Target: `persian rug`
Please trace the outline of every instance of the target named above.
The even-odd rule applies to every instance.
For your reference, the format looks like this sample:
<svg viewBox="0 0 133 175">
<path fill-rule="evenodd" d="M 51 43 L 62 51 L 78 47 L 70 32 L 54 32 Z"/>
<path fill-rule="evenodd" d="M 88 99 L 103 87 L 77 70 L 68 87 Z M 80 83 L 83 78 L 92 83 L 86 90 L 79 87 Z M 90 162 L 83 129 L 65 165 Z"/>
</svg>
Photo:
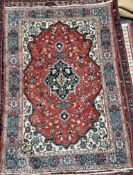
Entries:
<svg viewBox="0 0 133 175">
<path fill-rule="evenodd" d="M 133 99 L 132 84 L 129 65 L 119 16 L 117 2 L 112 0 L 60 1 L 49 2 L 43 1 L 10 1 L 6 0 L 2 5 L 2 20 L 3 24 L 1 30 L 2 42 L 0 70 L 1 94 L 1 122 L 2 126 L 0 160 L 0 168 L 1 174 L 15 174 L 19 175 L 36 174 L 46 175 L 51 174 L 89 174 L 130 173 L 133 168 L 132 155 L 132 135 Z"/>
<path fill-rule="evenodd" d="M 133 85 L 133 21 L 129 22 L 126 20 L 124 20 L 124 22 L 122 24 L 123 31 L 125 44 L 128 58 L 129 65 L 130 71 L 132 82 Z"/>
</svg>

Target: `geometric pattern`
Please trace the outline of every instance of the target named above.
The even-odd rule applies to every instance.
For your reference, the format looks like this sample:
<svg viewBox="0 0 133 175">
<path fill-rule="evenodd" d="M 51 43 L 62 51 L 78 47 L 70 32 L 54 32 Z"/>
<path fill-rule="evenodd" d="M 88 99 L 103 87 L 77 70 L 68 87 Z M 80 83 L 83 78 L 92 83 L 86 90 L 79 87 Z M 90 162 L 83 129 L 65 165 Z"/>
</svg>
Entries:
<svg viewBox="0 0 133 175">
<path fill-rule="evenodd" d="M 61 114 L 61 116 L 60 116 L 63 121 L 65 121 L 69 118 L 69 114 L 65 111 L 64 110 Z"/>
<path fill-rule="evenodd" d="M 124 38 L 125 42 L 125 46 L 126 48 L 127 54 L 129 65 L 130 72 L 131 76 L 132 84 L 133 86 L 133 36 L 131 36 L 132 34 L 131 30 L 132 31 L 133 30 L 130 26 L 130 23 L 126 23 L 122 24 Z"/>
<path fill-rule="evenodd" d="M 70 67 L 65 63 L 61 61 L 57 62 L 52 69 L 51 67 L 48 75 L 45 79 L 45 82 L 49 87 L 52 91 L 53 92 L 55 92 L 62 100 L 65 99 L 69 92 L 73 91 L 75 87 L 76 84 L 78 83 L 79 79 L 73 72 L 72 68 Z"/>
</svg>

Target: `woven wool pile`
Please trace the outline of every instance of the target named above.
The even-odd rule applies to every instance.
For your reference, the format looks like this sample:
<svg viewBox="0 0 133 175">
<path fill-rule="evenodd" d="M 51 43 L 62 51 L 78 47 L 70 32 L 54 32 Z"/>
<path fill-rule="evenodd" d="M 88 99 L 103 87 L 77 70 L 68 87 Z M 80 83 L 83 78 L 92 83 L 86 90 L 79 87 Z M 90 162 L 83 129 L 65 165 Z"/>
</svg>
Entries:
<svg viewBox="0 0 133 175">
<path fill-rule="evenodd" d="M 1 138 L 2 142 L 1 151 L 1 173 L 12 174 L 56 174 L 91 173 L 95 174 L 102 173 L 111 173 L 129 171 L 132 169 L 131 147 L 131 126 L 130 118 L 133 112 L 131 108 L 132 105 L 131 100 L 133 96 L 131 89 L 132 85 L 122 31 L 120 23 L 116 1 L 111 0 L 107 1 L 89 1 L 71 2 L 59 1 L 52 3 L 45 4 L 45 2 L 6 2 L 3 6 L 3 56 L 1 59 L 2 66 L 1 79 L 2 84 L 1 89 L 2 94 L 1 97 L 2 126 L 3 125 Z"/>
</svg>

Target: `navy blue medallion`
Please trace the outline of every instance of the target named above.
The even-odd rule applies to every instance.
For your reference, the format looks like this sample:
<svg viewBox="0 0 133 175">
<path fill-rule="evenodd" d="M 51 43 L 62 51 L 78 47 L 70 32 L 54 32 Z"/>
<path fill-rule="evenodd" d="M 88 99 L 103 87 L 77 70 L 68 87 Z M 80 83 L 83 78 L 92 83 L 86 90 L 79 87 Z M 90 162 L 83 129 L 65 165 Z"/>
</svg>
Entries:
<svg viewBox="0 0 133 175">
<path fill-rule="evenodd" d="M 65 62 L 61 61 L 57 62 L 54 66 L 55 67 L 50 68 L 48 76 L 46 77 L 44 81 L 51 90 L 52 92 L 56 93 L 56 94 L 61 100 L 65 99 L 70 92 L 74 91 L 74 89 L 76 85 L 79 81 L 79 77 L 74 73 L 72 67 L 68 66 Z"/>
</svg>

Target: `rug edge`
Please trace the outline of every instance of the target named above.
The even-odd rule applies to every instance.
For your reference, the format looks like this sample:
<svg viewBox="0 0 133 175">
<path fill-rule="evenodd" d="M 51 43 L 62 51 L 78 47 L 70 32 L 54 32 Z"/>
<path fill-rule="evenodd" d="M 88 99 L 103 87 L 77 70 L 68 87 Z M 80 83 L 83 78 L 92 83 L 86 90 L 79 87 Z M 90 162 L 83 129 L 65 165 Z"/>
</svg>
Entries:
<svg viewBox="0 0 133 175">
<path fill-rule="evenodd" d="M 0 42 L 0 84 L 1 82 L 0 87 L 0 173 L 1 171 L 1 156 L 2 152 L 1 154 L 2 148 L 2 140 L 1 142 L 2 138 L 2 117 L 4 105 L 3 106 L 4 102 L 3 104 L 4 100 L 4 84 L 3 80 L 4 76 L 3 71 L 4 66 L 3 65 L 4 47 L 4 43 L 3 39 L 4 35 L 4 24 L 3 26 L 4 15 L 2 14 L 4 9 L 4 2 L 0 1 L 0 37 L 2 38 Z M 129 121 L 130 119 L 129 124 L 131 125 L 132 131 L 133 133 L 133 122 L 130 117 Z M 119 21 L 121 24 L 120 20 Z M 126 85 L 126 82 L 125 83 Z M 133 155 L 133 152 L 132 153 Z"/>
<path fill-rule="evenodd" d="M 114 6 L 115 11 L 114 14 L 115 26 L 117 38 L 119 50 L 120 55 L 119 62 L 121 64 L 122 68 L 123 69 L 119 68 L 120 74 L 122 74 L 124 75 L 120 78 L 123 78 L 124 86 L 123 88 L 125 92 L 124 93 L 125 96 L 124 101 L 126 102 L 129 109 L 128 109 L 127 113 L 129 116 L 127 114 L 127 118 L 125 119 L 129 125 L 125 127 L 127 127 L 128 135 L 130 140 L 130 144 L 131 160 L 132 168 L 133 166 L 133 137 L 132 132 L 133 134 L 133 122 L 132 118 L 133 114 L 132 102 L 133 100 L 133 88 L 131 78 L 129 67 L 128 59 L 127 57 L 127 53 L 125 45 L 124 37 L 122 28 L 122 24 L 119 12 L 118 5 L 118 0 L 117 1 L 116 5 L 115 3 Z M 133 170 L 131 170 L 132 175 L 133 174 Z M 119 33 L 117 32 L 120 31 Z M 125 69 L 126 66 L 126 71 Z"/>
<path fill-rule="evenodd" d="M 1 175 L 2 164 L 1 166 L 2 162 L 1 164 L 2 158 L 2 139 L 3 125 L 2 123 L 3 119 L 4 103 L 4 69 L 3 65 L 4 49 L 4 23 L 3 25 L 4 17 L 4 11 L 3 13 L 4 7 L 4 0 L 2 1 L 0 1 L 0 40 L 1 38 L 0 43 L 0 173 Z"/>
</svg>

